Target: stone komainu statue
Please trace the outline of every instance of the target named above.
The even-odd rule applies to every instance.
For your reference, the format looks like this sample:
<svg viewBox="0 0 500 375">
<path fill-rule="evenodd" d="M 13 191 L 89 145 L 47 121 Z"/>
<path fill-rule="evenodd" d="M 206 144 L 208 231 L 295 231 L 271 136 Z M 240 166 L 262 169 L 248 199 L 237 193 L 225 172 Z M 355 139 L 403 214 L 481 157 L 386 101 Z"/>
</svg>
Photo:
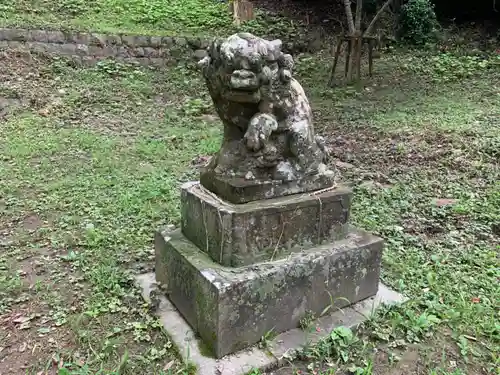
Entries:
<svg viewBox="0 0 500 375">
<path fill-rule="evenodd" d="M 224 125 L 224 137 L 221 149 L 202 173 L 201 182 L 206 188 L 225 198 L 232 193 L 239 194 L 241 198 L 229 199 L 241 203 L 258 199 L 316 190 L 333 186 L 333 174 L 324 164 L 327 154 L 322 137 L 315 136 L 310 104 L 301 85 L 292 76 L 294 62 L 291 55 L 281 52 L 282 42 L 278 40 L 269 41 L 247 33 L 239 33 L 231 36 L 221 42 L 215 41 L 210 45 L 208 55 L 199 63 L 218 114 Z"/>
</svg>

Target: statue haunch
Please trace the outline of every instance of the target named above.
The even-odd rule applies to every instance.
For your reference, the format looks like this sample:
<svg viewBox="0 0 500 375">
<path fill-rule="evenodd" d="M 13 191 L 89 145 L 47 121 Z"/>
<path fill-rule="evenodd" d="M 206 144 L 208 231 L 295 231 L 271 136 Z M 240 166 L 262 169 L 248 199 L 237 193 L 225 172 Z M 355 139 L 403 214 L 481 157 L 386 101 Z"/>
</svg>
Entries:
<svg viewBox="0 0 500 375">
<path fill-rule="evenodd" d="M 247 180 L 293 182 L 302 180 L 305 176 L 319 175 L 333 180 L 333 173 L 323 164 L 327 155 L 322 138 L 315 136 L 310 105 L 302 87 L 292 76 L 293 62 L 291 55 L 285 54 L 281 51 L 282 44 L 280 40 L 269 41 L 247 33 L 239 33 L 229 37 L 221 42 L 213 42 L 209 49 L 208 56 L 199 62 L 216 109 L 224 125 L 224 139 L 220 152 L 211 161 L 207 168 L 214 174 L 223 178 L 242 178 Z"/>
</svg>

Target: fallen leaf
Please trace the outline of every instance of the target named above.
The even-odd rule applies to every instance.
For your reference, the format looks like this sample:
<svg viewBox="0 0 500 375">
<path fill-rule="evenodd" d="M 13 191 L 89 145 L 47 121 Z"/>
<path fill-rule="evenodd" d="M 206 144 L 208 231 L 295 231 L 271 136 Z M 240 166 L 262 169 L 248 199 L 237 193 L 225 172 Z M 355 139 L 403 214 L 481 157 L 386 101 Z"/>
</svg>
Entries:
<svg viewBox="0 0 500 375">
<path fill-rule="evenodd" d="M 452 199 L 442 198 L 440 199 L 436 199 L 435 204 L 439 207 L 447 206 L 448 205 L 452 205 L 456 203 L 457 201 L 456 199 Z"/>
<path fill-rule="evenodd" d="M 26 350 L 27 346 L 27 342 L 25 342 L 19 346 L 18 351 L 20 352 L 24 352 Z"/>
<path fill-rule="evenodd" d="M 22 322 L 24 323 L 20 324 L 19 329 L 22 330 L 28 329 L 31 328 L 30 322 L 28 321 L 26 322 Z"/>
<path fill-rule="evenodd" d="M 12 320 L 13 322 L 17 324 L 21 324 L 27 322 L 28 322 L 32 319 L 30 317 L 24 316 L 20 316 Z"/>
<path fill-rule="evenodd" d="M 37 331 L 38 333 L 43 334 L 49 333 L 52 330 L 48 327 L 41 327 L 43 328 L 39 328 Z"/>
<path fill-rule="evenodd" d="M 45 108 L 41 109 L 38 112 L 38 114 L 44 117 L 47 117 L 49 114 L 49 110 Z"/>
<path fill-rule="evenodd" d="M 477 341 L 477 338 L 469 335 L 463 335 L 464 337 L 468 339 L 473 341 Z"/>
<path fill-rule="evenodd" d="M 173 361 L 168 362 L 163 369 L 164 371 L 168 371 L 173 366 L 175 362 L 175 360 L 171 360 Z"/>
</svg>

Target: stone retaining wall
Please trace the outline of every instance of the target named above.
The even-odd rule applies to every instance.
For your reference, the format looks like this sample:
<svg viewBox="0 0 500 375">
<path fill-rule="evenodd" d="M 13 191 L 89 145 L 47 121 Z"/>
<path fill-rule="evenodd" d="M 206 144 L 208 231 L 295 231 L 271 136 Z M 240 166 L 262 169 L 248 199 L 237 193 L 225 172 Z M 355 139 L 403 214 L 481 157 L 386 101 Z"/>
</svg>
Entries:
<svg viewBox="0 0 500 375">
<path fill-rule="evenodd" d="M 173 64 L 183 61 L 190 61 L 199 60 L 207 54 L 206 50 L 211 40 L 207 38 L 189 37 L 155 36 L 149 36 L 122 34 L 107 34 L 88 32 L 0 28 L 0 51 L 8 49 L 26 53 L 32 53 L 55 55 L 68 57 L 78 64 L 91 65 L 98 61 L 108 58 L 112 58 L 127 62 L 134 62 L 143 65 L 155 65 L 159 66 Z M 311 48 L 318 49 L 317 40 L 307 40 L 307 35 L 305 40 L 284 40 L 283 51 L 293 54 L 304 52 L 311 52 Z"/>
<path fill-rule="evenodd" d="M 205 48 L 209 45 L 210 39 L 182 37 L 156 36 L 126 35 L 128 34 L 113 35 L 97 33 L 59 31 L 41 30 L 14 29 L 0 28 L 0 50 L 10 49 L 22 52 L 30 52 L 63 56 L 69 57 L 77 63 L 88 65 L 106 58 L 114 58 L 120 60 L 139 63 L 143 65 L 163 65 L 184 60 L 201 59 L 206 53 Z"/>
</svg>

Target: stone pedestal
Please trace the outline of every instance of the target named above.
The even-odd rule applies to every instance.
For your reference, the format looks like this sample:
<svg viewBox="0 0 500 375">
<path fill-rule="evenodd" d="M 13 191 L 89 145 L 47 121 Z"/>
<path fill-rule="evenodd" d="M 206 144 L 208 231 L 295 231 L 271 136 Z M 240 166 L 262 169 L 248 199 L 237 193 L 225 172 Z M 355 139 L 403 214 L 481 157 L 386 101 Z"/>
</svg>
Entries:
<svg viewBox="0 0 500 375">
<path fill-rule="evenodd" d="M 280 333 L 297 327 L 301 318 L 312 313 L 318 316 L 326 310 L 332 311 L 358 302 L 377 294 L 383 240 L 348 225 L 351 191 L 342 187 L 311 193 L 297 194 L 241 204 L 235 204 L 221 199 L 197 183 L 187 183 L 182 188 L 182 229 L 171 232 L 158 232 L 155 239 L 156 257 L 156 279 L 165 289 L 168 297 L 209 348 L 216 359 L 253 345 L 270 332 Z M 333 304 L 333 310 L 326 308 Z"/>
<path fill-rule="evenodd" d="M 238 267 L 281 258 L 295 252 L 300 252 L 313 246 L 332 242 L 346 237 L 352 194 L 347 188 L 338 188 L 321 192 L 290 195 L 283 197 L 254 201 L 244 204 L 234 204 L 221 199 L 196 182 L 184 184 L 181 190 L 181 199 L 182 231 L 186 238 L 211 257 L 213 261 L 225 266 Z"/>
</svg>

